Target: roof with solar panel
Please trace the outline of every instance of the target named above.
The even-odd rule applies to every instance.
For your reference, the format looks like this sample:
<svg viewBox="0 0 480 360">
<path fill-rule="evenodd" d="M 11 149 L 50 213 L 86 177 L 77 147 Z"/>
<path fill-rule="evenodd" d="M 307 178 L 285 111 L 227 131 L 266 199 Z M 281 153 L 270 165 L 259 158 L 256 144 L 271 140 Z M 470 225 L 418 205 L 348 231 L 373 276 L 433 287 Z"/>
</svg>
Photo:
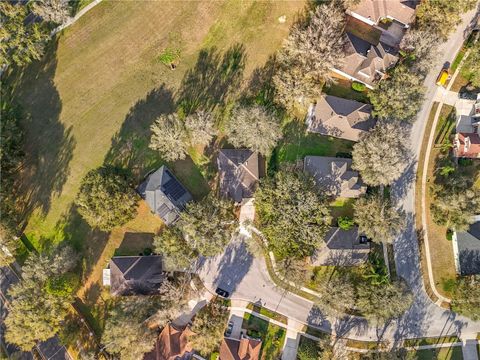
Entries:
<svg viewBox="0 0 480 360">
<path fill-rule="evenodd" d="M 178 219 L 181 211 L 184 209 L 186 204 L 193 199 L 191 194 L 188 191 L 178 180 L 166 166 L 162 166 L 156 171 L 150 174 L 143 183 L 139 186 L 138 190 L 140 194 L 151 208 L 152 212 L 156 214 L 168 225 L 175 223 Z"/>
</svg>

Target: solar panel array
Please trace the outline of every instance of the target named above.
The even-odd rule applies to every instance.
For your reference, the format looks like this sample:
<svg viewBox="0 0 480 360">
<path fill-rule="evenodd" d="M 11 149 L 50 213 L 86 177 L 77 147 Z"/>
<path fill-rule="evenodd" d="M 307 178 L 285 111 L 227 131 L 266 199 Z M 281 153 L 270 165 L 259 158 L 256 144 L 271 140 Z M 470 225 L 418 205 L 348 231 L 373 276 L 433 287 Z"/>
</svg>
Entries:
<svg viewBox="0 0 480 360">
<path fill-rule="evenodd" d="M 186 192 L 185 188 L 177 181 L 173 178 L 171 178 L 163 185 L 163 189 L 164 193 L 172 198 L 176 201 L 180 199 Z"/>
</svg>

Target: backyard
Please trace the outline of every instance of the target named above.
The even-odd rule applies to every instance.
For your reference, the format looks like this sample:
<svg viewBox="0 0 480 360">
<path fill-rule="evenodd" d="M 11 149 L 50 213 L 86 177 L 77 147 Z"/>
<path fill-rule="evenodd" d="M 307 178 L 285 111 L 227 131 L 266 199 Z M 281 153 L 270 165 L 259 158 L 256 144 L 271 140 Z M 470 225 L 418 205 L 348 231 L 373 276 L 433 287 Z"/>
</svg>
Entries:
<svg viewBox="0 0 480 360">
<path fill-rule="evenodd" d="M 282 328 L 276 325 L 271 324 L 267 321 L 259 318 L 251 314 L 246 313 L 243 320 L 242 329 L 246 329 L 247 335 L 253 338 L 258 338 L 262 340 L 261 355 L 261 359 L 269 360 L 278 358 L 280 356 L 286 336 L 286 331 Z"/>
</svg>

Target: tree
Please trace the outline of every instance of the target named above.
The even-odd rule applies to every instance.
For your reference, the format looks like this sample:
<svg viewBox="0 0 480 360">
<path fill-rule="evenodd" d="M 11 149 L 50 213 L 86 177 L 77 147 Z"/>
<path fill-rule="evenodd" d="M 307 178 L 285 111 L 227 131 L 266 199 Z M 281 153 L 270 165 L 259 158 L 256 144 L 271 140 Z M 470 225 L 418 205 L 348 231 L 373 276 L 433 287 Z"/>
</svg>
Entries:
<svg viewBox="0 0 480 360">
<path fill-rule="evenodd" d="M 449 177 L 447 182 L 435 184 L 430 188 L 433 200 L 430 207 L 433 219 L 437 224 L 445 226 L 456 231 L 467 231 L 470 225 L 473 221 L 474 216 L 480 212 L 480 190 L 474 186 L 472 179 L 460 174 L 456 175 L 454 173 Z"/>
<path fill-rule="evenodd" d="M 164 159 L 167 161 L 173 161 L 183 159 L 186 157 L 187 151 L 187 147 L 186 143 L 187 137 L 187 133 L 184 125 L 177 114 L 170 114 L 166 115 L 162 115 L 154 121 L 151 127 L 152 135 L 150 142 L 150 148 L 159 151 Z"/>
<path fill-rule="evenodd" d="M 355 223 L 354 220 L 346 216 L 344 217 L 339 217 L 337 221 L 338 225 L 338 227 L 342 229 L 343 230 L 349 230 L 354 227 Z"/>
<path fill-rule="evenodd" d="M 355 220 L 359 227 L 359 231 L 376 242 L 389 243 L 393 242 L 396 237 L 401 231 L 405 225 L 405 219 L 403 213 L 393 207 L 389 199 L 386 199 L 379 195 L 372 195 L 358 199 L 354 206 Z"/>
<path fill-rule="evenodd" d="M 413 297 L 407 286 L 404 282 L 397 281 L 385 285 L 373 286 L 367 282 L 360 282 L 357 287 L 358 297 L 356 304 L 364 316 L 369 320 L 374 320 L 379 324 L 383 323 L 389 320 L 400 317 L 411 305 L 413 301 Z"/>
<path fill-rule="evenodd" d="M 72 292 L 64 292 L 54 293 L 46 290 L 47 285 L 52 277 L 63 275 L 74 269 L 77 259 L 72 249 L 67 246 L 56 250 L 52 255 L 30 255 L 23 267 L 22 276 L 22 281 L 12 286 L 9 291 L 11 299 L 8 315 L 5 320 L 6 331 L 5 336 L 6 341 L 16 345 L 24 351 L 28 351 L 39 341 L 44 341 L 55 335 L 62 327 L 62 323 L 69 310 L 70 304 L 73 300 Z"/>
<path fill-rule="evenodd" d="M 319 347 L 316 341 L 309 339 L 310 338 L 301 337 L 301 339 L 298 348 L 297 355 L 297 359 L 300 360 L 318 360 L 319 352 Z"/>
<path fill-rule="evenodd" d="M 410 153 L 407 142 L 408 140 L 408 134 L 397 124 L 393 122 L 379 122 L 373 129 L 362 135 L 360 141 L 354 145 L 352 155 L 353 159 L 352 168 L 359 171 L 364 182 L 371 186 L 388 185 L 399 178 L 403 173 L 407 166 L 410 160 Z"/>
<path fill-rule="evenodd" d="M 219 344 L 222 339 L 229 313 L 223 306 L 215 302 L 211 302 L 200 310 L 193 321 L 192 330 L 196 335 L 191 337 L 191 342 L 192 348 L 199 352 L 201 354 L 205 356 L 212 353 L 217 349 Z"/>
<path fill-rule="evenodd" d="M 68 0 L 36 0 L 32 7 L 32 12 L 47 22 L 51 22 L 57 24 L 63 24 L 68 20 L 70 8 L 69 7 Z"/>
<path fill-rule="evenodd" d="M 288 257 L 283 259 L 277 263 L 277 271 L 282 279 L 287 282 L 289 286 L 293 285 L 293 286 L 298 288 L 304 285 L 307 278 L 307 265 L 304 259 L 299 259 L 291 257 Z"/>
<path fill-rule="evenodd" d="M 238 106 L 233 109 L 231 116 L 226 126 L 225 130 L 229 140 L 235 147 L 247 147 L 253 151 L 257 151 L 264 155 L 268 155 L 282 136 L 282 134 L 279 122 L 274 115 L 261 106 L 257 105 L 246 107 L 242 107 Z"/>
<path fill-rule="evenodd" d="M 137 200 L 137 196 L 134 190 L 130 186 L 130 181 L 127 175 L 119 169 L 110 166 L 107 166 L 89 171 L 82 182 L 76 201 L 80 215 L 94 228 L 98 228 L 103 231 L 109 231 L 115 227 L 122 225 L 134 218 L 136 214 Z"/>
<path fill-rule="evenodd" d="M 18 66 L 22 66 L 31 62 L 31 61 L 40 59 L 43 54 L 44 46 L 49 38 L 48 29 L 41 23 L 25 20 L 29 14 L 27 6 L 6 1 L 0 2 L 0 22 L 2 26 L 0 30 L 0 67 L 14 64 Z"/>
<path fill-rule="evenodd" d="M 454 311 L 471 318 L 471 319 L 476 321 L 480 319 L 480 276 L 472 276 L 468 277 L 463 277 L 458 280 L 455 289 L 452 301 L 452 308 Z"/>
<path fill-rule="evenodd" d="M 223 251 L 224 247 L 228 244 L 236 230 L 238 223 L 234 213 L 233 203 L 224 199 L 220 199 L 211 194 L 198 202 L 192 202 L 187 205 L 185 211 L 181 213 L 179 226 L 188 245 L 200 254 L 206 256 L 213 256 Z"/>
<path fill-rule="evenodd" d="M 463 76 L 470 81 L 471 85 L 476 87 L 480 87 L 480 40 L 477 40 L 475 44 L 471 47 L 469 56 L 466 58 L 461 71 Z"/>
<path fill-rule="evenodd" d="M 164 254 L 164 261 L 174 268 L 188 268 L 189 266 L 196 257 L 195 252 L 191 248 L 185 239 L 180 229 L 173 227 L 165 227 L 159 235 L 155 236 L 153 244 L 156 252 Z"/>
<path fill-rule="evenodd" d="M 155 313 L 156 303 L 151 297 L 129 296 L 127 297 L 122 297 L 113 305 L 108 313 L 101 341 L 107 351 L 112 354 L 117 354 L 123 360 L 135 360 L 143 357 L 145 353 L 150 351 L 153 347 L 157 336 L 156 332 L 150 329 L 145 323 L 146 319 Z"/>
<path fill-rule="evenodd" d="M 410 28 L 404 36 L 400 45 L 402 51 L 409 55 L 410 59 L 408 60 L 413 60 L 412 66 L 409 68 L 419 75 L 426 76 L 431 69 L 435 62 L 434 61 L 437 55 L 437 45 L 442 42 L 438 34 L 429 31 L 416 28 Z"/>
<path fill-rule="evenodd" d="M 416 26 L 419 28 L 432 33 L 437 34 L 445 41 L 461 20 L 460 16 L 462 13 L 474 8 L 476 4 L 476 0 L 453 0 L 449 1 L 437 0 L 424 0 L 416 7 Z"/>
<path fill-rule="evenodd" d="M 20 245 L 18 240 L 13 233 L 9 228 L 0 223 L 0 267 L 8 265 L 15 261 L 15 255 Z"/>
<path fill-rule="evenodd" d="M 314 73 L 328 79 L 331 69 L 340 65 L 344 52 L 345 38 L 344 34 L 345 22 L 346 17 L 342 7 L 338 6 L 333 3 L 319 5 L 314 10 L 309 12 L 306 23 L 299 23 L 293 27 L 289 36 L 285 41 L 282 50 L 282 57 L 286 63 L 298 65 L 305 74 Z"/>
<path fill-rule="evenodd" d="M 194 145 L 200 144 L 201 145 L 210 143 L 213 137 L 216 133 L 214 126 L 214 120 L 212 114 L 208 112 L 204 111 L 198 111 L 186 117 L 185 122 L 185 126 L 189 134 L 190 142 Z"/>
<path fill-rule="evenodd" d="M 272 178 L 265 179 L 258 188 L 255 197 L 255 202 L 259 223 L 271 249 L 280 257 L 291 257 L 300 258 L 311 255 L 323 240 L 331 220 L 327 200 L 320 195 L 312 178 L 301 172 L 296 171 L 291 168 L 284 168 Z"/>
<path fill-rule="evenodd" d="M 318 285 L 318 292 L 322 295 L 316 302 L 318 306 L 327 313 L 333 316 L 342 316 L 347 312 L 354 308 L 356 298 L 355 289 L 353 283 L 348 275 L 335 274 L 327 279 L 322 279 Z"/>
<path fill-rule="evenodd" d="M 391 72 L 390 76 L 378 84 L 370 94 L 370 99 L 374 109 L 372 114 L 383 119 L 389 119 L 408 122 L 413 122 L 424 100 L 425 87 L 423 85 L 423 77 L 411 71 L 404 65 L 397 65 Z"/>
</svg>

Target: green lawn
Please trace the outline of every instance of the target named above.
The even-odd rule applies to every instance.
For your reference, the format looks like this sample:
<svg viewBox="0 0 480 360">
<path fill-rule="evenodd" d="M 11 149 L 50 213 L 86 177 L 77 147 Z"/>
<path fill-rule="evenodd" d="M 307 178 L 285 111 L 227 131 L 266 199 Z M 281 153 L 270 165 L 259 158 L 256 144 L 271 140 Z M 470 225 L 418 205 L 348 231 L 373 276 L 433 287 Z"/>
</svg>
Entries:
<svg viewBox="0 0 480 360">
<path fill-rule="evenodd" d="M 259 306 L 253 303 L 249 303 L 246 308 L 249 309 L 255 312 L 282 323 L 287 324 L 288 320 L 288 318 L 283 315 L 271 310 L 261 306 Z"/>
<path fill-rule="evenodd" d="M 298 120 L 293 120 L 289 123 L 285 125 L 284 132 L 284 136 L 279 145 L 272 154 L 271 165 L 278 166 L 285 162 L 294 162 L 303 159 L 306 155 L 327 156 L 333 157 L 337 156 L 341 157 L 351 153 L 353 142 L 328 136 L 325 136 L 313 133 L 307 133 L 305 124 Z"/>
<path fill-rule="evenodd" d="M 354 207 L 355 199 L 351 198 L 338 198 L 330 204 L 332 219 L 333 217 L 332 224 L 335 226 L 337 226 L 336 220 L 340 217 L 348 217 L 353 219 L 354 215 Z"/>
<path fill-rule="evenodd" d="M 323 91 L 325 93 L 328 95 L 344 98 L 361 102 L 369 104 L 370 102 L 368 94 L 368 90 L 361 92 L 356 91 L 351 88 L 351 83 L 348 81 L 337 80 L 339 81 L 328 86 L 324 86 Z"/>
<path fill-rule="evenodd" d="M 412 339 L 408 339 L 404 341 L 403 346 L 408 347 L 414 346 L 431 345 L 435 345 L 439 344 L 450 343 L 458 342 L 461 340 L 456 336 L 448 336 L 444 337 L 438 337 L 426 338 Z"/>
<path fill-rule="evenodd" d="M 245 313 L 243 321 L 242 328 L 247 330 L 247 335 L 256 338 L 262 339 L 261 358 L 265 360 L 276 359 L 280 356 L 286 336 L 286 330 L 280 327 L 272 324 L 251 314 Z"/>
<path fill-rule="evenodd" d="M 456 347 L 436 349 L 431 349 L 421 350 L 415 351 L 416 359 L 419 360 L 462 360 L 463 358 L 461 345 Z"/>
</svg>

